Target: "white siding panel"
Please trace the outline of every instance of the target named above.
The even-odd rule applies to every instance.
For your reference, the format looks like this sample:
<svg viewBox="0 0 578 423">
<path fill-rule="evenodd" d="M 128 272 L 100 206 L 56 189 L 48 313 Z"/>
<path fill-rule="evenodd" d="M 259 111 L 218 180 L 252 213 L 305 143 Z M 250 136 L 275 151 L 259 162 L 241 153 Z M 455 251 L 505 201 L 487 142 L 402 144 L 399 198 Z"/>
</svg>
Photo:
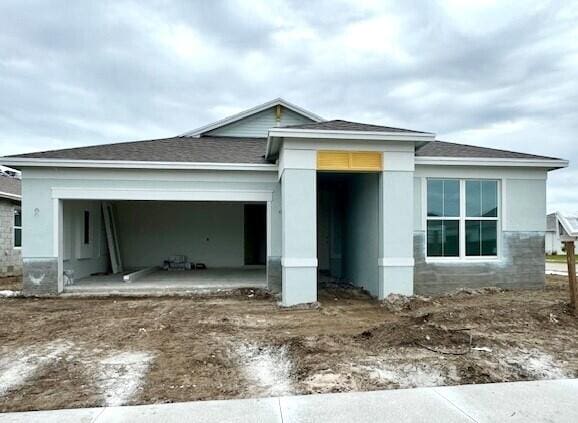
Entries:
<svg viewBox="0 0 578 423">
<path fill-rule="evenodd" d="M 213 136 L 226 136 L 249 137 L 266 137 L 269 129 L 277 126 L 276 119 L 276 107 L 270 108 L 235 122 L 206 133 L 206 135 Z M 309 123 L 314 121 L 289 109 L 283 108 L 281 119 L 279 126 L 294 125 Z"/>
</svg>

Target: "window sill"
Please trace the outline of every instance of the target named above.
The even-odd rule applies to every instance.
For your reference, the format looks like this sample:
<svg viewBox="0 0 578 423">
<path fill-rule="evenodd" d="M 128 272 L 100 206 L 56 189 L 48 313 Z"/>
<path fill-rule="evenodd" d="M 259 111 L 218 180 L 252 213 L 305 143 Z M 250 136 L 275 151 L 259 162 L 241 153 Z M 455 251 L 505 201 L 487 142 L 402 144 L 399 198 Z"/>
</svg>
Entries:
<svg viewBox="0 0 578 423">
<path fill-rule="evenodd" d="M 426 257 L 426 263 L 434 263 L 438 264 L 442 263 L 449 264 L 458 264 L 462 263 L 466 264 L 485 263 L 493 263 L 501 261 L 500 257 L 496 256 L 486 256 L 484 257 Z"/>
</svg>

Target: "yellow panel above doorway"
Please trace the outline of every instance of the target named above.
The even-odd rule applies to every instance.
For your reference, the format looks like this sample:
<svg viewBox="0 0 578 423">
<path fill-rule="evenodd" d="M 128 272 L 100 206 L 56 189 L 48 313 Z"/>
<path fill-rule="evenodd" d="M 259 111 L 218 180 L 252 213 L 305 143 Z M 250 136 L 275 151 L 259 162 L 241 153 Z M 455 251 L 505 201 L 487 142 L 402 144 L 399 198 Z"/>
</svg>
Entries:
<svg viewBox="0 0 578 423">
<path fill-rule="evenodd" d="M 351 172 L 356 171 L 364 172 L 371 171 L 382 171 L 382 152 L 346 151 L 317 151 L 317 169 L 327 171 L 347 171 Z"/>
<path fill-rule="evenodd" d="M 339 152 L 321 151 L 317 151 L 317 168 L 320 170 L 338 170 L 349 169 L 350 165 L 350 153 L 346 152 Z"/>
</svg>

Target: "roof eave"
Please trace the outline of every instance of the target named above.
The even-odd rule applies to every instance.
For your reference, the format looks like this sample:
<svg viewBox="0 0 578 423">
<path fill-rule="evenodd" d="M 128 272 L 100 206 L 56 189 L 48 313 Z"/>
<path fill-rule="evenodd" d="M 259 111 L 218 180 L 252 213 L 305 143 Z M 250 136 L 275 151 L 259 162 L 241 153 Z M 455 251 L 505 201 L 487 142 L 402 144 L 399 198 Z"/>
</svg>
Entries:
<svg viewBox="0 0 578 423">
<path fill-rule="evenodd" d="M 578 231 L 575 231 L 572 226 L 571 226 L 567 220 L 567 218 L 558 211 L 557 210 L 556 215 L 557 220 L 561 223 L 563 228 L 567 235 L 565 236 L 571 238 L 566 240 L 575 240 L 578 236 Z M 564 236 L 561 237 L 564 238 Z M 567 239 L 562 239 L 565 240 Z"/>
<path fill-rule="evenodd" d="M 358 131 L 336 130 L 303 129 L 291 128 L 271 128 L 269 131 L 269 137 L 281 137 L 327 139 L 344 139 L 390 141 L 434 141 L 436 135 L 433 133 L 415 132 L 381 131 Z"/>
<path fill-rule="evenodd" d="M 510 158 L 487 158 L 465 157 L 454 157 L 418 156 L 415 159 L 415 165 L 435 165 L 464 166 L 495 166 L 500 167 L 504 166 L 509 167 L 528 167 L 545 168 L 549 170 L 553 170 L 568 167 L 569 163 L 567 160 L 551 159 L 532 159 Z"/>
<path fill-rule="evenodd" d="M 274 164 L 248 163 L 226 163 L 204 162 L 174 162 L 152 161 L 132 161 L 110 160 L 77 160 L 49 158 L 1 158 L 2 163 L 8 164 L 17 168 L 32 167 L 53 167 L 76 168 L 105 168 L 128 169 L 164 169 L 187 170 L 222 170 L 265 171 L 276 171 L 278 167 Z"/>
<path fill-rule="evenodd" d="M 20 201 L 21 201 L 21 195 L 5 192 L 0 191 L 0 198 L 3 198 L 11 200 Z"/>
<path fill-rule="evenodd" d="M 435 133 L 413 132 L 408 132 L 362 131 L 326 130 L 299 129 L 295 128 L 271 128 L 268 132 L 267 144 L 265 157 L 268 158 L 272 157 L 276 154 L 283 139 L 288 138 L 322 139 L 341 140 L 356 140 L 379 141 L 397 141 L 412 142 L 418 145 L 435 140 Z"/>
</svg>

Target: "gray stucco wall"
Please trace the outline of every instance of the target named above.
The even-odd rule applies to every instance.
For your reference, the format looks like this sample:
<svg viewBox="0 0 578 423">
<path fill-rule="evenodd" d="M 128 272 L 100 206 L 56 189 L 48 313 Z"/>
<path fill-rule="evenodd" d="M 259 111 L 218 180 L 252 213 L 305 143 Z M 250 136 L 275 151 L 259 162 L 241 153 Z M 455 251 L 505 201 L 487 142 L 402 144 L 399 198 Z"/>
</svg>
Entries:
<svg viewBox="0 0 578 423">
<path fill-rule="evenodd" d="M 129 202 L 116 202 L 120 248 L 124 267 L 131 268 L 154 266 L 161 266 L 166 258 L 172 255 L 185 255 L 193 262 L 201 262 L 211 267 L 239 267 L 244 265 L 244 203 L 187 202 L 131 201 Z"/>
<path fill-rule="evenodd" d="M 281 257 L 273 257 L 269 256 L 267 263 L 267 271 L 268 289 L 272 292 L 277 294 L 282 292 L 282 272 Z"/>
<path fill-rule="evenodd" d="M 318 267 L 320 271 L 338 280 L 343 277 L 342 261 L 343 255 L 343 237 L 342 233 L 345 225 L 344 218 L 344 209 L 347 208 L 347 179 L 352 175 L 318 173 L 317 177 L 318 181 L 317 206 L 318 226 L 317 230 L 318 258 Z"/>
<path fill-rule="evenodd" d="M 63 270 L 67 271 L 71 269 L 74 273 L 74 279 L 77 280 L 95 273 L 108 271 L 109 262 L 100 201 L 86 201 L 78 200 L 72 201 L 63 201 Z M 84 211 L 90 211 L 90 244 L 85 246 L 82 241 L 82 237 L 84 233 Z"/>
<path fill-rule="evenodd" d="M 505 288 L 536 288 L 543 287 L 545 282 L 545 260 L 544 256 L 546 220 L 546 173 L 545 169 L 523 168 L 490 168 L 476 169 L 461 167 L 444 167 L 418 166 L 414 183 L 414 290 L 416 294 L 435 294 L 452 291 L 461 288 L 476 288 L 494 286 Z M 450 260 L 445 262 L 433 259 L 428 262 L 425 257 L 425 215 L 426 211 L 424 183 L 427 177 L 498 179 L 500 183 L 499 227 L 500 231 L 499 255 L 498 259 L 462 260 Z"/>
<path fill-rule="evenodd" d="M 281 255 L 282 257 L 282 223 L 281 184 L 280 182 L 275 185 L 272 197 L 270 213 L 270 251 L 268 252 L 267 267 L 268 285 L 270 290 L 276 293 L 280 293 L 282 284 L 281 280 L 282 276 Z"/>
<path fill-rule="evenodd" d="M 539 288 L 545 285 L 544 232 L 502 232 L 502 257 L 498 260 L 475 263 L 470 261 L 466 262 L 432 263 L 426 263 L 425 254 L 425 231 L 416 231 L 414 235 L 414 256 L 415 260 L 414 279 L 414 290 L 416 294 L 423 295 L 436 294 L 453 291 L 460 288 L 475 288 L 488 287 L 511 288 Z"/>
<path fill-rule="evenodd" d="M 512 179 L 506 180 L 506 190 L 507 220 L 506 225 L 508 231 L 546 231 L 546 179 L 533 180 L 531 179 Z"/>
<path fill-rule="evenodd" d="M 345 212 L 343 254 L 343 262 L 344 278 L 349 282 L 366 290 L 375 296 L 379 296 L 378 277 L 379 223 L 379 196 L 378 192 L 379 174 L 357 174 L 350 177 Z"/>
<path fill-rule="evenodd" d="M 0 277 L 15 276 L 22 274 L 22 265 L 21 252 L 19 248 L 14 248 L 14 210 L 21 207 L 20 205 L 10 200 L 4 199 L 0 199 Z"/>
</svg>

